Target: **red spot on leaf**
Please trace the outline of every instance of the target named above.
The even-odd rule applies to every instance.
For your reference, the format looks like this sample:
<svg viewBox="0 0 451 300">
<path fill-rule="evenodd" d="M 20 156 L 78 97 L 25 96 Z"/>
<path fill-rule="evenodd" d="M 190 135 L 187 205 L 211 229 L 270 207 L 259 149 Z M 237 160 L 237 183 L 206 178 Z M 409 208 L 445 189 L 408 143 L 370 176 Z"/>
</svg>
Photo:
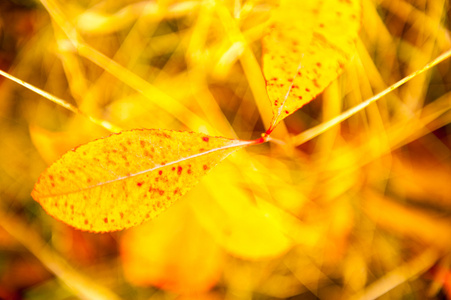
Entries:
<svg viewBox="0 0 451 300">
<path fill-rule="evenodd" d="M 139 187 L 143 185 L 144 182 L 139 182 L 138 181 L 137 186 L 139 186 Z"/>
<path fill-rule="evenodd" d="M 183 168 L 180 166 L 178 166 L 177 174 L 180 176 L 182 172 Z"/>
<path fill-rule="evenodd" d="M 163 171 L 161 170 L 158 172 L 160 176 L 161 174 L 162 176 Z"/>
<path fill-rule="evenodd" d="M 320 86 L 317 81 L 318 80 L 314 79 L 313 80 L 314 85 L 318 88 L 320 88 Z"/>
<path fill-rule="evenodd" d="M 104 219 L 104 223 L 108 223 L 108 218 L 106 216 Z"/>
<path fill-rule="evenodd" d="M 208 166 L 207 165 L 203 165 L 203 169 L 206 170 L 208 170 Z"/>
<path fill-rule="evenodd" d="M 168 139 L 172 138 L 171 137 L 170 135 L 164 132 L 161 132 L 160 135 Z"/>
<path fill-rule="evenodd" d="M 203 137 L 202 140 L 206 142 L 210 141 L 209 140 L 209 137 Z"/>
</svg>

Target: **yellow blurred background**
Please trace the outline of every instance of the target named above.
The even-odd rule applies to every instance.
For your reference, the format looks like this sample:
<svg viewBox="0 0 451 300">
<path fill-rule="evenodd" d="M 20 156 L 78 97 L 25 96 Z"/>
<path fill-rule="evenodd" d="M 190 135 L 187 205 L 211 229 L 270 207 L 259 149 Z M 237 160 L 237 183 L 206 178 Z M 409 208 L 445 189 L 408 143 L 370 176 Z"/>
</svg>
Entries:
<svg viewBox="0 0 451 300">
<path fill-rule="evenodd" d="M 302 144 L 300 133 L 355 106 L 432 61 L 435 57 L 451 48 L 449 15 L 451 10 L 447 0 L 362 0 L 362 22 L 355 55 L 343 73 L 323 94 L 283 121 L 272 135 L 281 142 L 253 146 L 236 153 L 220 164 L 177 204 L 156 219 L 135 228 L 116 233 L 96 234 L 76 230 L 48 216 L 29 194 L 40 173 L 67 150 L 111 132 L 88 120 L 85 115 L 108 121 L 121 129 L 156 128 L 192 131 L 231 138 L 254 139 L 267 129 L 272 117 L 261 69 L 261 38 L 278 0 L 139 1 L 135 0 L 1 0 L 0 5 L 0 69 L 73 104 L 84 113 L 73 113 L 6 79 L 0 79 L 0 299 L 377 299 L 451 299 L 451 92 L 451 75 L 449 59 L 415 78 L 341 124 Z"/>
</svg>

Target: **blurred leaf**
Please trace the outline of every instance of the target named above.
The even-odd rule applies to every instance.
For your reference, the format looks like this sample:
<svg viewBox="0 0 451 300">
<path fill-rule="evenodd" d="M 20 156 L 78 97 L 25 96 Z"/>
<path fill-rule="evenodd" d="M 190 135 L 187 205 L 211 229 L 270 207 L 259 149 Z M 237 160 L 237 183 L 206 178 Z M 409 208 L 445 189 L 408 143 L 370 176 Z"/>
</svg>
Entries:
<svg viewBox="0 0 451 300">
<path fill-rule="evenodd" d="M 273 109 L 273 120 L 268 132 L 270 133 L 279 122 L 310 101 L 327 87 L 343 70 L 345 64 L 352 56 L 360 25 L 360 5 L 359 0 L 345 1 L 332 0 L 320 1 L 311 0 L 305 1 L 287 0 L 282 2 L 280 6 L 274 13 L 273 22 L 269 27 L 268 33 L 263 39 L 263 70 L 266 80 L 267 90 Z"/>
<path fill-rule="evenodd" d="M 227 251 L 235 256 L 248 259 L 264 259 L 279 256 L 289 250 L 292 244 L 289 238 L 279 229 L 280 225 L 262 210 L 253 203 L 252 199 L 239 187 L 230 183 L 228 176 L 223 176 L 220 172 L 216 172 L 205 179 L 206 185 L 214 199 L 210 199 L 209 197 L 201 196 L 204 192 L 196 189 L 190 198 L 195 213 L 200 222 L 219 244 Z"/>
<path fill-rule="evenodd" d="M 197 133 L 150 129 L 127 131 L 85 144 L 67 153 L 44 172 L 36 184 L 32 194 L 33 198 L 40 203 L 50 215 L 76 228 L 96 232 L 115 231 L 137 225 L 158 215 L 188 191 L 204 175 L 221 160 L 238 149 L 252 143 L 244 141 L 209 136 Z"/>
<path fill-rule="evenodd" d="M 436 215 L 428 214 L 418 209 L 401 205 L 396 202 L 374 192 L 368 192 L 365 201 L 365 211 L 371 219 L 383 227 L 403 236 L 408 236 L 412 238 L 417 239 L 428 245 L 433 245 L 439 248 L 446 249 L 451 245 L 451 220 L 448 218 L 443 218 Z"/>
<path fill-rule="evenodd" d="M 445 161 L 441 162 L 433 158 L 409 160 L 399 157 L 394 161 L 393 170 L 394 175 L 391 181 L 394 189 L 399 192 L 402 196 L 416 201 L 420 201 L 424 202 L 447 209 L 451 209 L 451 195 L 450 191 L 451 173 L 451 165 Z"/>
<path fill-rule="evenodd" d="M 0 277 L 0 297 L 2 296 L 1 293 L 2 288 L 6 288 L 8 290 L 18 290 L 24 287 L 33 285 L 51 277 L 51 275 L 42 265 L 42 264 L 33 257 L 29 257 L 23 258 L 18 256 L 16 257 L 12 257 L 6 262 L 2 262 L 3 267 L 2 273 Z"/>
<path fill-rule="evenodd" d="M 204 229 L 200 227 L 185 200 L 178 203 L 169 211 L 153 221 L 125 232 L 121 240 L 121 257 L 125 274 L 127 280 L 136 285 L 145 286 L 152 285 L 163 289 L 185 294 L 196 293 L 208 290 L 219 280 L 223 259 L 221 248 L 211 238 Z"/>
</svg>

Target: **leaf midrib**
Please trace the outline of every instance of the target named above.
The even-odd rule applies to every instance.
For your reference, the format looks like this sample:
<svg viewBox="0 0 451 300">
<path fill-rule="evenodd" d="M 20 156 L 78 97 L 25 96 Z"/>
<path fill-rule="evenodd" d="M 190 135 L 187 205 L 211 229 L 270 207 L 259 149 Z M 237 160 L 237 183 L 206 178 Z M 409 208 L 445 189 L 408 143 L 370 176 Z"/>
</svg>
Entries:
<svg viewBox="0 0 451 300">
<path fill-rule="evenodd" d="M 216 148 L 203 152 L 195 154 L 167 163 L 163 165 L 158 165 L 152 168 L 143 170 L 135 173 L 124 176 L 119 177 L 114 179 L 102 182 L 83 188 L 78 189 L 74 191 L 70 191 L 62 193 L 54 194 L 39 196 L 36 198 L 42 199 L 62 196 L 81 192 L 100 187 L 117 182 L 125 180 L 151 172 L 165 167 L 177 164 L 181 162 L 199 157 L 222 150 L 244 146 L 248 146 L 257 143 L 257 140 L 253 140 L 249 141 L 239 141 L 238 143 Z"/>
</svg>

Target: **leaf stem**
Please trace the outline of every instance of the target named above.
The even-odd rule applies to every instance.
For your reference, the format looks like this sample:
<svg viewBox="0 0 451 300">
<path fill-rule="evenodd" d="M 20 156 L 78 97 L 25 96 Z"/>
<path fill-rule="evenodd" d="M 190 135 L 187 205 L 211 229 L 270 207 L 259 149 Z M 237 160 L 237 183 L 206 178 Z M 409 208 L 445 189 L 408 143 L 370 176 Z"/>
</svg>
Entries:
<svg viewBox="0 0 451 300">
<path fill-rule="evenodd" d="M 451 56 L 451 48 L 445 52 L 419 70 L 405 77 L 381 92 L 356 106 L 346 111 L 334 118 L 330 120 L 305 131 L 301 133 L 293 138 L 293 145 L 296 146 L 300 145 L 310 140 L 350 117 L 368 106 L 372 103 L 380 99 L 389 93 L 410 80 L 433 67 Z"/>
<path fill-rule="evenodd" d="M 275 127 L 275 123 L 276 117 L 274 117 L 269 128 L 268 129 L 265 133 L 268 137 L 271 134 Z"/>
<path fill-rule="evenodd" d="M 268 133 L 262 133 L 260 138 L 253 140 L 249 141 L 249 145 L 256 145 L 271 141 L 278 143 L 284 143 L 283 141 L 270 137 Z"/>
</svg>

